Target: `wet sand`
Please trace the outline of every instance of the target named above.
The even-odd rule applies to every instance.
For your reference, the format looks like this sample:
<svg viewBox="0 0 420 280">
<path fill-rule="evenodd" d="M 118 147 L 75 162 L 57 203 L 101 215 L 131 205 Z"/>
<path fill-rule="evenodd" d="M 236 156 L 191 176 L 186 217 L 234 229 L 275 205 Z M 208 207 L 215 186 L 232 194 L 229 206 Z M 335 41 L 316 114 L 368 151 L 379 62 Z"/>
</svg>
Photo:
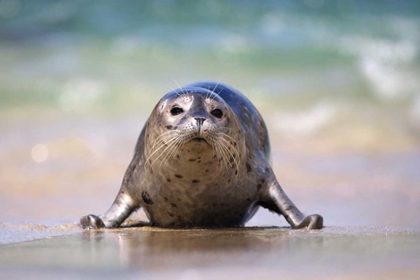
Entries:
<svg viewBox="0 0 420 280">
<path fill-rule="evenodd" d="M 106 279 L 120 277 L 126 279 L 167 279 L 309 279 L 417 279 L 420 272 L 420 228 L 372 227 L 327 227 L 320 231 L 295 231 L 285 228 L 256 228 L 209 230 L 166 230 L 145 227 L 81 232 L 29 242 L 1 246 L 0 255 L 0 276 L 4 279 L 10 277 L 38 279 L 49 277 L 64 279 Z"/>
</svg>

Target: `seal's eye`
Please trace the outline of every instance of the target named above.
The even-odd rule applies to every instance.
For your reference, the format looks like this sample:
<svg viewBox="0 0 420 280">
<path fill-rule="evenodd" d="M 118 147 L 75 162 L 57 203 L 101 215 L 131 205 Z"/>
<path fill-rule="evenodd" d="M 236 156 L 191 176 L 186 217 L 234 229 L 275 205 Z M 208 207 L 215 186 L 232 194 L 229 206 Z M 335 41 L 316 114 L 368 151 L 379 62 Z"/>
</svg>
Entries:
<svg viewBox="0 0 420 280">
<path fill-rule="evenodd" d="M 180 114 L 184 112 L 182 108 L 177 107 L 173 107 L 175 108 L 172 108 L 170 112 L 172 116 L 175 116 Z"/>
<path fill-rule="evenodd" d="M 211 113 L 214 117 L 218 118 L 222 118 L 223 114 L 221 110 L 219 109 L 215 109 L 211 111 Z"/>
</svg>

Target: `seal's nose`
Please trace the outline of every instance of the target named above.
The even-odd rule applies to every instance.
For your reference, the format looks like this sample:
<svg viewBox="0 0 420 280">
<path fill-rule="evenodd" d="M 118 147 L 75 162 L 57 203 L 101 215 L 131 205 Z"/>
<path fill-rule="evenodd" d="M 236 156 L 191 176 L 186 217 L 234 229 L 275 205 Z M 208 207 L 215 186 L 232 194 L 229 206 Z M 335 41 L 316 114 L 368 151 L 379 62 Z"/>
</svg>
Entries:
<svg viewBox="0 0 420 280">
<path fill-rule="evenodd" d="M 198 122 L 196 123 L 201 127 L 206 119 L 204 118 L 196 118 L 194 119 Z"/>
<path fill-rule="evenodd" d="M 196 117 L 198 118 L 193 118 L 197 121 L 198 131 L 198 136 L 201 137 L 201 131 L 203 124 L 206 119 L 204 118 Z"/>
</svg>

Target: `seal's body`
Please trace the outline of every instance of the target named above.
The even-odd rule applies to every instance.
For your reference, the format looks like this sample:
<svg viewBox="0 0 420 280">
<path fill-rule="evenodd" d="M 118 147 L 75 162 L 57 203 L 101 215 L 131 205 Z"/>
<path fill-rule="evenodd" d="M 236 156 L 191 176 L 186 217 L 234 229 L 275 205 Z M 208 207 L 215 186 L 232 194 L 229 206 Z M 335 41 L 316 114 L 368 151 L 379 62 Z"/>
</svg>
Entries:
<svg viewBox="0 0 420 280">
<path fill-rule="evenodd" d="M 83 228 L 117 227 L 134 211 L 140 207 L 146 212 L 152 226 L 175 228 L 210 227 L 230 227 L 243 226 L 255 213 L 260 205 L 284 216 L 293 228 L 320 229 L 323 225 L 323 218 L 318 215 L 305 216 L 297 208 L 284 192 L 278 183 L 269 163 L 270 147 L 267 130 L 261 115 L 247 98 L 239 92 L 223 84 L 202 82 L 193 84 L 168 93 L 157 104 L 139 136 L 133 159 L 125 174 L 121 188 L 111 208 L 103 216 L 87 215 L 80 220 Z"/>
</svg>

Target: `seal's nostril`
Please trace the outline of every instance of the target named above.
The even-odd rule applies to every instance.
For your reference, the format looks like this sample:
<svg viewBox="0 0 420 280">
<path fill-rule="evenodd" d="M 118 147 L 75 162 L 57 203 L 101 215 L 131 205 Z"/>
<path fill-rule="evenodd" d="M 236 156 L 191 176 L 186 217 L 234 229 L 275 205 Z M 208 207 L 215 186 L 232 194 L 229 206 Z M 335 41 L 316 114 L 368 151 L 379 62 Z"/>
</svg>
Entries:
<svg viewBox="0 0 420 280">
<path fill-rule="evenodd" d="M 195 118 L 196 122 L 197 120 L 198 125 L 202 126 L 204 122 L 206 119 L 204 118 Z"/>
</svg>

